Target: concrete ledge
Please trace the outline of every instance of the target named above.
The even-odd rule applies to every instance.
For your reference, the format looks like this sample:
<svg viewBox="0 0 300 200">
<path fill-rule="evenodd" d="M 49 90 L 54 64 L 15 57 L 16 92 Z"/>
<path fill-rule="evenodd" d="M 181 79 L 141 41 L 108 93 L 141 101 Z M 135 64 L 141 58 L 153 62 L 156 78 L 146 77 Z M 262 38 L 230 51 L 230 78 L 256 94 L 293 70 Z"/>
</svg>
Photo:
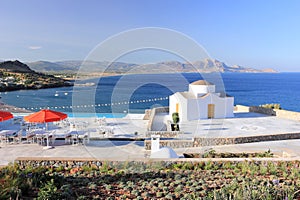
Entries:
<svg viewBox="0 0 300 200">
<path fill-rule="evenodd" d="M 147 118 L 149 118 L 148 127 L 147 125 L 147 130 L 150 131 L 154 129 L 152 129 L 153 123 L 153 121 L 156 114 L 161 113 L 166 113 L 164 112 L 168 113 L 169 111 L 169 107 L 157 107 L 159 108 L 155 108 L 151 109 L 150 116 Z"/>
</svg>

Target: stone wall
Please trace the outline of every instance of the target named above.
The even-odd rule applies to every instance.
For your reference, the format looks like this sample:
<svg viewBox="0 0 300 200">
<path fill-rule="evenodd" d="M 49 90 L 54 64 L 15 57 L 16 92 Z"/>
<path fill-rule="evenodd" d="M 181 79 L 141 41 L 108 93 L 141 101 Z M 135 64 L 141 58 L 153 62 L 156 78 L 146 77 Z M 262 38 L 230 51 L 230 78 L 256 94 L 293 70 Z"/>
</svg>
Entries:
<svg viewBox="0 0 300 200">
<path fill-rule="evenodd" d="M 174 149 L 179 148 L 190 148 L 194 146 L 194 144 L 193 140 L 160 140 L 160 147 L 169 147 Z M 144 146 L 146 150 L 151 150 L 151 140 L 145 140 L 144 142 Z"/>
<path fill-rule="evenodd" d="M 244 143 L 260 142 L 264 141 L 268 141 L 285 140 L 296 139 L 300 139 L 300 132 L 298 133 L 287 133 L 281 134 L 265 135 L 253 136 L 245 137 L 241 137 L 235 138 L 235 144 Z"/>
<path fill-rule="evenodd" d="M 300 132 L 298 133 L 293 133 L 277 134 L 265 135 L 249 136 L 243 137 L 221 138 L 211 138 L 207 137 L 203 138 L 194 138 L 194 140 L 160 140 L 160 143 L 161 147 L 167 146 L 173 148 L 179 148 L 196 147 L 211 146 L 224 145 L 237 144 L 248 143 L 259 142 L 268 141 L 285 140 L 296 139 L 300 139 Z M 144 144 L 146 150 L 151 150 L 151 141 L 146 139 Z"/>
<path fill-rule="evenodd" d="M 190 158 L 168 159 L 145 159 L 130 161 L 114 161 L 93 159 L 89 159 L 81 158 L 83 159 L 73 158 L 47 158 L 43 157 L 37 158 L 29 157 L 31 158 L 16 158 L 15 163 L 19 164 L 20 168 L 24 169 L 24 168 L 29 166 L 34 167 L 40 166 L 49 167 L 57 167 L 62 166 L 68 168 L 79 168 L 83 166 L 89 167 L 93 167 L 95 169 L 100 168 L 105 165 L 107 166 L 114 167 L 118 169 L 131 168 L 137 170 L 141 168 L 135 166 L 146 166 L 151 168 L 151 166 L 155 167 L 164 166 L 168 166 L 171 164 L 191 162 L 191 163 L 204 162 L 209 162 L 213 164 L 213 165 L 217 164 L 218 165 L 222 162 L 227 162 L 236 163 L 248 161 L 254 161 L 258 163 L 262 162 L 263 163 L 271 161 L 273 162 L 282 162 L 283 158 Z M 285 161 L 292 161 L 299 158 L 284 158 Z"/>
<path fill-rule="evenodd" d="M 235 143 L 235 138 L 194 138 L 194 142 L 193 147 L 211 146 L 222 145 L 236 144 Z"/>
<path fill-rule="evenodd" d="M 298 133 L 290 133 L 278 134 L 264 135 L 250 136 L 242 137 L 222 138 L 194 138 L 194 145 L 193 147 L 209 146 L 220 145 L 226 145 L 235 144 L 250 143 L 257 142 L 270 141 L 283 140 L 296 139 L 300 139 L 300 132 Z"/>
<path fill-rule="evenodd" d="M 271 116 L 276 116 L 276 111 L 274 109 L 261 107 L 257 106 L 252 106 L 250 107 L 249 108 L 249 112 L 252 112 L 264 114 Z"/>
<path fill-rule="evenodd" d="M 235 107 L 235 111 L 242 112 L 254 112 L 263 114 L 271 116 L 275 116 L 281 118 L 293 120 L 300 121 L 300 113 L 298 112 L 290 111 L 279 109 L 275 109 L 267 108 L 256 106 L 251 106 L 251 107 L 240 105 L 236 105 Z"/>
<path fill-rule="evenodd" d="M 22 168 L 24 168 L 28 166 L 35 167 L 44 166 L 48 166 L 55 167 L 62 166 L 66 168 L 72 168 L 85 166 L 96 167 L 101 167 L 103 164 L 103 162 L 92 158 L 45 158 L 24 157 L 20 158 L 16 158 L 15 163 L 19 164 Z"/>
<path fill-rule="evenodd" d="M 146 137 L 151 137 L 151 135 L 160 135 L 161 138 L 176 138 L 179 136 L 177 135 L 184 134 L 184 132 L 180 131 L 147 131 L 146 133 Z"/>
</svg>

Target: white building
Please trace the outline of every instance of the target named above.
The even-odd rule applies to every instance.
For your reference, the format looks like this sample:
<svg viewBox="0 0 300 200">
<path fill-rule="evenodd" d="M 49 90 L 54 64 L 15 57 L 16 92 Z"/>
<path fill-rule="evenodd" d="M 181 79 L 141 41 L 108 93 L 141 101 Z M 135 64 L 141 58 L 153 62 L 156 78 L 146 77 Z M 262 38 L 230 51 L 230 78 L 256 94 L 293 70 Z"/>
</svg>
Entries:
<svg viewBox="0 0 300 200">
<path fill-rule="evenodd" d="M 174 112 L 180 113 L 179 114 L 180 121 L 188 121 L 201 119 L 214 118 L 224 118 L 233 117 L 234 103 L 234 97 L 229 96 L 224 93 L 215 93 L 215 85 L 203 80 L 199 80 L 189 84 L 189 91 L 185 92 L 178 92 L 174 94 L 169 97 L 169 113 L 171 117 Z"/>
</svg>

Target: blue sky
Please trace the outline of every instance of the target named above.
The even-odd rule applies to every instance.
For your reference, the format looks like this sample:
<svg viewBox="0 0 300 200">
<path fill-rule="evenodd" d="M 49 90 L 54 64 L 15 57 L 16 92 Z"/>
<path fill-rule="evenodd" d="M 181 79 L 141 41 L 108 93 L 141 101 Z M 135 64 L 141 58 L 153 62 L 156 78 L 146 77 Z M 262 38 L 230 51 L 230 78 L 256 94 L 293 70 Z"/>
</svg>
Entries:
<svg viewBox="0 0 300 200">
<path fill-rule="evenodd" d="M 43 60 L 51 61 L 72 60 L 83 60 L 93 48 L 106 39 L 111 36 L 130 29 L 146 27 L 159 27 L 171 29 L 181 32 L 192 38 L 204 47 L 211 57 L 222 61 L 230 65 L 236 64 L 247 67 L 260 68 L 273 68 L 280 71 L 300 71 L 300 1 L 296 0 L 283 1 L 275 0 L 197 0 L 193 1 L 143 0 L 86 0 L 0 0 L 0 60 L 18 59 L 25 62 Z M 146 62 L 141 55 L 133 55 L 123 59 L 129 62 Z M 153 55 L 153 62 L 168 59 L 166 55 Z"/>
</svg>

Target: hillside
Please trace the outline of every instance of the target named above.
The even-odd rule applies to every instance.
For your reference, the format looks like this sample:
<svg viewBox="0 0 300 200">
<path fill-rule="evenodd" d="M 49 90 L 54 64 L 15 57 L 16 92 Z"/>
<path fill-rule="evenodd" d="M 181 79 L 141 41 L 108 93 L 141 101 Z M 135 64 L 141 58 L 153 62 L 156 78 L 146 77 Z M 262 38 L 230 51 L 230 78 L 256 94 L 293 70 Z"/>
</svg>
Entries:
<svg viewBox="0 0 300 200">
<path fill-rule="evenodd" d="M 26 64 L 19 62 L 21 61 L 15 60 L 17 61 L 5 61 L 0 63 L 0 70 L 3 71 L 15 73 L 34 73 L 34 71 L 29 68 Z"/>
<path fill-rule="evenodd" d="M 55 77 L 50 75 L 44 75 L 46 74 L 36 72 L 33 70 L 27 65 L 17 60 L 15 61 L 9 61 L 1 62 L 0 65 L 0 91 L 8 91 L 24 89 L 35 89 L 55 87 L 56 87 L 68 86 L 73 85 L 68 82 L 60 78 Z"/>
<path fill-rule="evenodd" d="M 42 72 L 70 72 L 75 73 L 79 70 L 84 73 L 95 73 L 99 72 L 114 73 L 119 73 L 119 74 L 132 72 L 135 73 L 161 73 L 184 72 L 200 72 L 204 73 L 217 72 L 225 73 L 227 72 L 250 73 L 275 73 L 276 71 L 272 69 L 261 70 L 257 69 L 244 67 L 237 65 L 229 66 L 222 62 L 215 59 L 206 59 L 202 61 L 198 61 L 191 63 L 182 63 L 177 61 L 173 61 L 161 62 L 153 64 L 146 64 L 142 65 L 130 63 L 116 62 L 109 65 L 109 63 L 104 61 L 103 62 L 91 61 L 85 61 L 82 66 L 83 61 L 69 61 L 51 62 L 41 61 L 29 63 L 28 64 L 31 68 L 37 71 Z"/>
</svg>

